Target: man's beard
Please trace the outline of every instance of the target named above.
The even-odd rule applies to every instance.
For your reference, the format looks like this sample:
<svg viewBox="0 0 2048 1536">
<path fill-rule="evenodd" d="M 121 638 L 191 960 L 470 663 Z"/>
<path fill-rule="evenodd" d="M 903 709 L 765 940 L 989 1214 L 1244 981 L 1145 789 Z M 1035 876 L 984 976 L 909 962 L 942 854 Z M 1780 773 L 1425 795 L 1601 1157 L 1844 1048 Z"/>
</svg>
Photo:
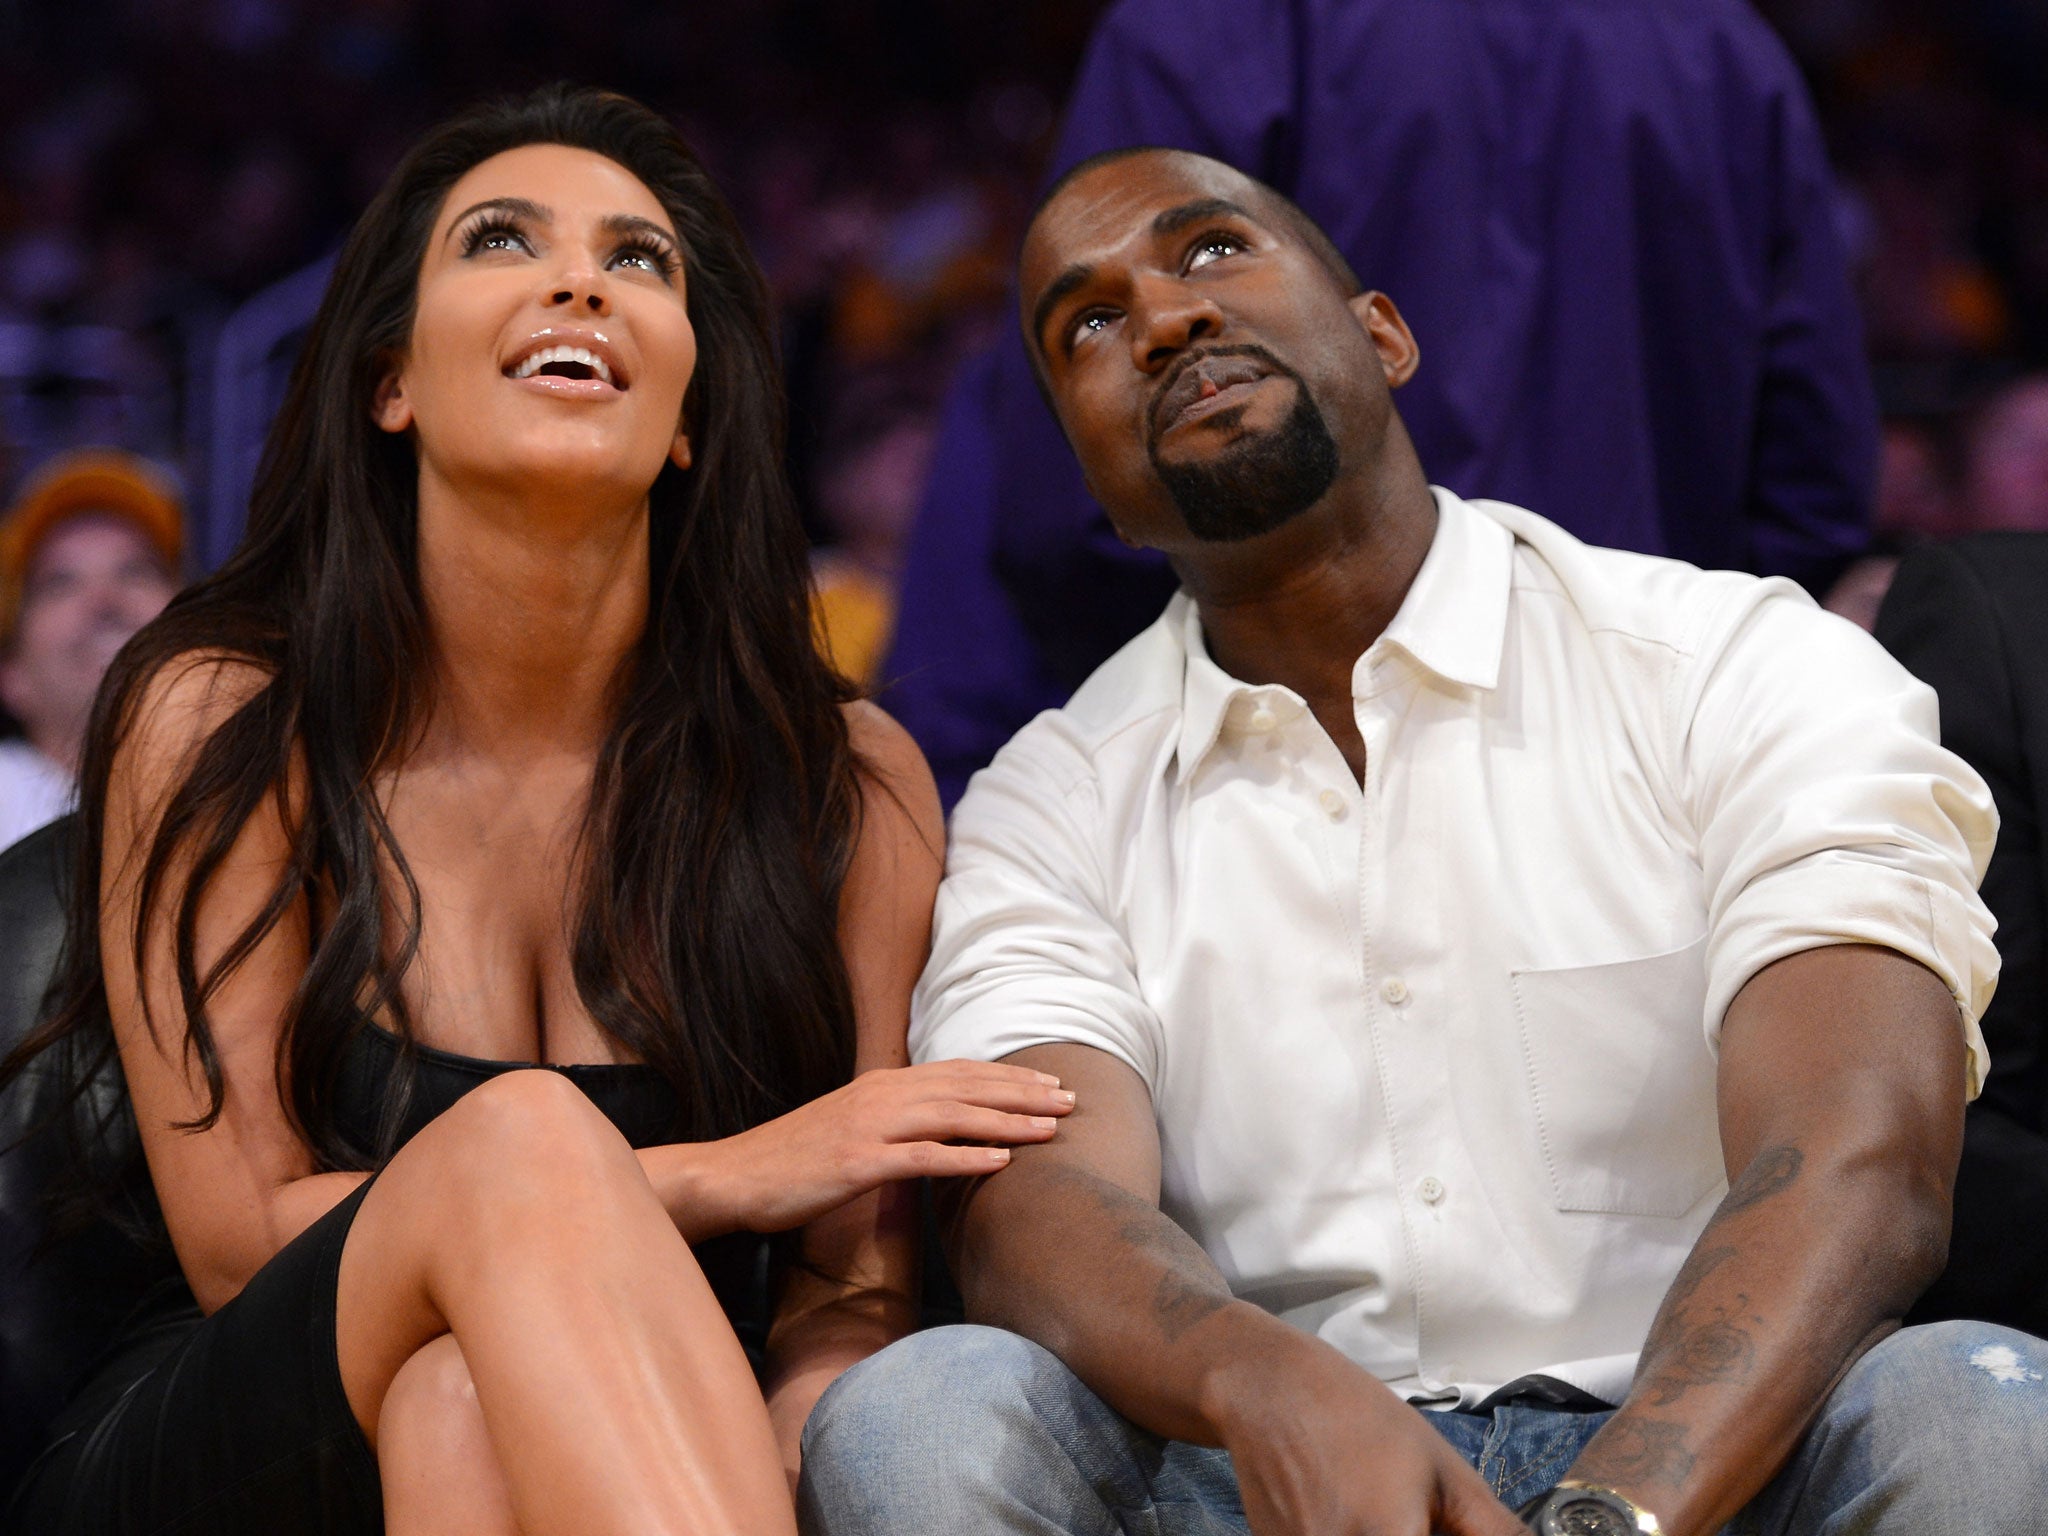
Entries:
<svg viewBox="0 0 2048 1536">
<path fill-rule="evenodd" d="M 1286 419 L 1272 431 L 1243 435 L 1207 462 L 1171 463 L 1161 460 L 1156 442 L 1149 446 L 1151 462 L 1193 536 L 1207 542 L 1235 542 L 1251 539 L 1279 527 L 1312 507 L 1328 491 L 1339 470 L 1339 451 L 1325 420 L 1299 375 L 1281 370 L 1296 385 L 1296 402 Z"/>
</svg>

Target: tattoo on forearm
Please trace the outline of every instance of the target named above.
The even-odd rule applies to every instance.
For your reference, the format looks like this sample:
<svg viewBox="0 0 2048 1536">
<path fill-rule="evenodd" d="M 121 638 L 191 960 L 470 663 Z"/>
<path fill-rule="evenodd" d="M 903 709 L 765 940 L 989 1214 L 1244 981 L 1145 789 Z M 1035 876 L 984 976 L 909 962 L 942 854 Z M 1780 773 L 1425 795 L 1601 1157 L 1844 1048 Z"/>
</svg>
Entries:
<svg viewBox="0 0 2048 1536">
<path fill-rule="evenodd" d="M 1715 1220 L 1750 1208 L 1779 1193 L 1796 1181 L 1803 1166 L 1803 1154 L 1796 1146 L 1780 1145 L 1764 1149 L 1755 1156 L 1739 1177 L 1719 1207 Z"/>
<path fill-rule="evenodd" d="M 1688 1302 L 1704 1280 L 1737 1252 L 1733 1246 L 1725 1245 L 1709 1249 L 1697 1246 L 1683 1265 L 1666 1296 L 1663 1306 L 1667 1313 L 1675 1311 Z"/>
<path fill-rule="evenodd" d="M 1161 1277 L 1154 1299 L 1155 1318 L 1160 1330 L 1169 1342 L 1176 1342 L 1194 1326 L 1228 1305 L 1232 1298 L 1227 1290 L 1219 1291 L 1195 1283 L 1196 1278 L 1174 1270 L 1170 1270 Z"/>
<path fill-rule="evenodd" d="M 1233 1297 L 1219 1275 L 1215 1274 L 1198 1245 L 1160 1213 L 1148 1207 L 1144 1215 L 1124 1222 L 1118 1236 L 1166 1266 L 1154 1294 L 1154 1315 L 1162 1334 L 1173 1343 L 1190 1329 L 1228 1304 Z"/>
<path fill-rule="evenodd" d="M 1624 1414 L 1616 1417 L 1589 1444 L 1572 1471 L 1575 1477 L 1624 1485 L 1648 1483 L 1680 1485 L 1691 1472 L 1697 1458 L 1687 1447 L 1683 1425 L 1666 1421 L 1645 1419 Z"/>
<path fill-rule="evenodd" d="M 1117 1238 L 1154 1260 L 1163 1270 L 1153 1294 L 1153 1314 L 1161 1333 L 1169 1343 L 1177 1341 L 1200 1322 L 1229 1305 L 1233 1298 L 1226 1282 L 1194 1239 L 1151 1203 L 1108 1181 L 1078 1173 L 1071 1182 L 1087 1192 L 1102 1213 L 1117 1220 Z"/>
<path fill-rule="evenodd" d="M 1693 1386 L 1717 1384 L 1746 1377 L 1754 1361 L 1754 1344 L 1748 1331 L 1724 1309 L 1716 1308 L 1716 1317 L 1693 1328 L 1682 1313 L 1672 1317 L 1673 1324 L 1685 1330 L 1668 1349 L 1659 1350 L 1653 1371 L 1644 1384 L 1652 1406 L 1663 1407 L 1675 1403 Z M 1747 1306 L 1747 1296 L 1736 1297 L 1737 1306 Z"/>
</svg>

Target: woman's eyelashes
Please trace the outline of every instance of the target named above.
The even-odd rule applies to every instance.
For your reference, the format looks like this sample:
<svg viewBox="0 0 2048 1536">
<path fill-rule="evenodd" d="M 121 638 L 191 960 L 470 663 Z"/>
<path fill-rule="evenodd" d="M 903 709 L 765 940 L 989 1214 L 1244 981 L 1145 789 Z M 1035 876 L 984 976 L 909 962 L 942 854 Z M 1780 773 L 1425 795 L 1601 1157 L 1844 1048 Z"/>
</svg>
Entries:
<svg viewBox="0 0 2048 1536">
<path fill-rule="evenodd" d="M 611 258 L 614 265 L 637 264 L 666 281 L 672 280 L 680 265 L 680 259 L 673 248 L 651 237 L 637 236 L 622 242 Z"/>
<path fill-rule="evenodd" d="M 515 252 L 531 256 L 536 253 L 534 239 L 520 223 L 504 215 L 486 215 L 466 229 L 462 237 L 461 252 L 465 259 L 489 252 Z M 634 234 L 619 241 L 607 258 L 606 265 L 614 267 L 634 267 L 648 272 L 666 282 L 672 281 L 680 266 L 680 258 L 673 247 L 649 234 Z"/>
<path fill-rule="evenodd" d="M 474 256 L 483 251 L 519 251 L 532 255 L 533 245 L 526 232 L 517 222 L 503 215 L 486 215 L 473 222 L 464 233 L 461 247 L 464 258 Z"/>
</svg>

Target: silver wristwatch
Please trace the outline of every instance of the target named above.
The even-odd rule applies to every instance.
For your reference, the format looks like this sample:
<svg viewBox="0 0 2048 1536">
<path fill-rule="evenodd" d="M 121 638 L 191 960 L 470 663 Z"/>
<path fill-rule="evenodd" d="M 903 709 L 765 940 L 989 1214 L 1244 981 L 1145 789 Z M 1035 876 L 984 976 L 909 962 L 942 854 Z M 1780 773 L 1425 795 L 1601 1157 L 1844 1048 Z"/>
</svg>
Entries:
<svg viewBox="0 0 2048 1536">
<path fill-rule="evenodd" d="M 1522 1516 L 1526 1525 L 1543 1536 L 1662 1536 L 1662 1529 L 1655 1516 L 1615 1490 L 1591 1484 L 1561 1485 L 1524 1508 Z"/>
</svg>

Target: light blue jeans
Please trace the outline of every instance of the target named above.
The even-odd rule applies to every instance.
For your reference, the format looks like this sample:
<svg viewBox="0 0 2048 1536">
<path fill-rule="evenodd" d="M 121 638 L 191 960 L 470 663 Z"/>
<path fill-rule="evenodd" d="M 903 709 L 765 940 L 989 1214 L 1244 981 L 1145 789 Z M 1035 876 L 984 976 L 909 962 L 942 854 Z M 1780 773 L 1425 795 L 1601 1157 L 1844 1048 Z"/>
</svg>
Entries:
<svg viewBox="0 0 2048 1536">
<path fill-rule="evenodd" d="M 986 1532 L 1038 1536 L 1242 1536 L 1248 1530 L 1228 1453 L 1152 1436 L 1116 1414 L 1048 1352 L 1015 1334 L 969 1325 L 914 1334 L 846 1373 L 820 1401 L 805 1430 L 800 1515 L 809 1536 L 980 1536 Z M 1947 1323 L 1901 1331 L 1871 1350 L 1844 1378 L 1794 1457 L 1727 1530 L 1747 1536 L 2026 1536 L 2048 1531 L 2048 1343 L 1989 1324 Z M 1489 1414 L 1425 1414 L 1513 1509 L 1554 1485 L 1607 1416 L 1510 1405 Z"/>
</svg>

